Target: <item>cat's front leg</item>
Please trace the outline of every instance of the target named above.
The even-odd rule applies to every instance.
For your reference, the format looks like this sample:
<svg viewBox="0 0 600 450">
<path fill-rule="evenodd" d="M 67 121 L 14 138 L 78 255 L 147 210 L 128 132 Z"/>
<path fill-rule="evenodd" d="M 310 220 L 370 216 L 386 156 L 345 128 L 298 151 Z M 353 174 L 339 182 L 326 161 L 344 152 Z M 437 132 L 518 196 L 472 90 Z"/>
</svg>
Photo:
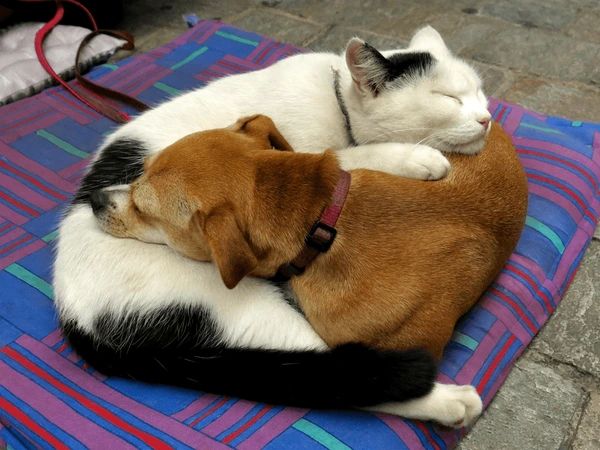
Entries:
<svg viewBox="0 0 600 450">
<path fill-rule="evenodd" d="M 358 146 L 337 151 L 336 154 L 343 170 L 351 170 L 360 168 L 381 171 L 395 175 L 422 180 L 437 180 L 445 177 L 449 172 L 451 165 L 444 155 L 438 150 L 425 145 L 398 143 L 377 143 Z"/>
</svg>

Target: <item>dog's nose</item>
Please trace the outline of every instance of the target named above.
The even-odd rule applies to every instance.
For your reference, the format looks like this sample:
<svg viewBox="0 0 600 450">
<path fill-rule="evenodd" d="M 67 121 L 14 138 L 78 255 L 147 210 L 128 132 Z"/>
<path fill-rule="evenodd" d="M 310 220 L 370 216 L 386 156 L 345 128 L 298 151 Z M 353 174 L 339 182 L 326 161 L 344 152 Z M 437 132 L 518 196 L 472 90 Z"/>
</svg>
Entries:
<svg viewBox="0 0 600 450">
<path fill-rule="evenodd" d="M 109 197 L 107 193 L 101 190 L 94 190 L 90 195 L 90 200 L 91 206 L 93 211 L 96 215 L 102 212 L 106 207 L 108 203 Z"/>
</svg>

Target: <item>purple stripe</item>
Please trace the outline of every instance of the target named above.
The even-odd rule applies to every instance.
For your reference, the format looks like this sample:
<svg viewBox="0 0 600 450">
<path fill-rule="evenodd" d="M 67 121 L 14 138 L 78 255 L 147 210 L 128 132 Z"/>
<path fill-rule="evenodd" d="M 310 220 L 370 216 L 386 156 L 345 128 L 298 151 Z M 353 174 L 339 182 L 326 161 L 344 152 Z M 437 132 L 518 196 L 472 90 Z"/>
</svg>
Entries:
<svg viewBox="0 0 600 450">
<path fill-rule="evenodd" d="M 211 26 L 209 26 L 205 32 L 195 40 L 198 43 L 203 43 L 209 38 L 217 31 L 223 27 L 223 24 L 219 22 L 213 22 Z"/>
<path fill-rule="evenodd" d="M 532 161 L 527 155 L 522 155 L 521 160 L 526 168 L 527 167 L 543 173 L 548 177 L 556 179 L 569 184 L 579 192 L 580 196 L 586 198 L 586 199 L 591 198 L 596 194 L 596 189 L 588 184 L 584 179 L 582 175 L 576 175 L 572 172 L 564 168 L 548 162 L 544 162 L 538 159 L 535 160 L 535 164 L 528 164 L 527 160 Z"/>
<path fill-rule="evenodd" d="M 134 449 L 131 445 L 91 421 L 80 415 L 64 402 L 4 363 L 0 360 L 0 373 L 2 377 L 4 386 L 16 396 L 22 400 L 47 419 L 89 448 L 95 448 L 100 441 L 105 448 Z"/>
<path fill-rule="evenodd" d="M 45 103 L 57 111 L 63 114 L 63 115 L 72 119 L 80 125 L 86 125 L 96 118 L 91 114 L 74 108 L 69 104 L 66 103 L 61 99 L 49 92 L 44 95 L 40 95 L 39 100 Z M 79 100 L 73 98 L 74 102 Z"/>
<path fill-rule="evenodd" d="M 6 256 L 0 259 L 0 269 L 2 269 L 26 256 L 46 246 L 44 242 L 40 240 L 36 240 L 28 245 L 24 247 L 19 248 Z"/>
<path fill-rule="evenodd" d="M 1 236 L 0 237 L 0 246 L 2 246 L 7 243 L 12 241 L 21 236 L 25 233 L 25 230 L 24 230 L 20 228 L 16 228 L 5 234 Z"/>
<path fill-rule="evenodd" d="M 211 436 L 215 437 L 242 419 L 244 415 L 250 411 L 256 404 L 256 403 L 244 400 L 239 400 L 221 416 L 207 426 L 203 428 L 203 432 Z"/>
<path fill-rule="evenodd" d="M 504 118 L 504 122 L 502 126 L 507 133 L 512 136 L 520 124 L 523 112 L 520 108 L 504 104 L 504 107 L 513 109 L 509 113 L 505 113 Z"/>
<path fill-rule="evenodd" d="M 571 270 L 573 262 L 578 255 L 591 238 L 589 233 L 579 229 L 577 229 L 570 243 L 565 250 L 562 258 L 555 273 L 554 282 L 556 285 L 560 286 L 565 282 L 569 272 Z"/>
<path fill-rule="evenodd" d="M 596 164 L 600 165 L 600 132 L 594 132 L 593 139 L 593 148 L 594 150 L 592 159 Z"/>
<path fill-rule="evenodd" d="M 54 331 L 45 337 L 42 341 L 47 346 L 51 347 L 55 345 L 64 339 L 64 336 L 61 329 L 59 328 Z"/>
<path fill-rule="evenodd" d="M 528 288 L 529 286 L 534 292 L 538 285 L 531 286 L 524 280 L 519 279 L 517 274 L 510 272 L 503 272 L 494 283 L 498 284 L 501 288 L 497 290 L 511 297 L 506 291 L 507 291 L 515 297 L 520 300 L 527 310 L 527 311 L 531 313 L 538 323 L 543 320 L 547 315 L 543 305 L 544 301 L 539 294 L 532 293 Z"/>
<path fill-rule="evenodd" d="M 205 435 L 186 426 L 181 423 L 127 397 L 107 386 L 77 366 L 71 363 L 41 343 L 24 334 L 16 341 L 21 345 L 80 388 L 124 410 L 150 425 L 170 435 L 184 443 L 195 448 L 227 449 L 228 447 L 216 442 Z"/>
<path fill-rule="evenodd" d="M 73 181 L 74 178 L 79 179 L 82 177 L 84 171 L 90 163 L 90 159 L 86 157 L 86 159 L 79 161 L 57 173 L 69 181 Z"/>
<path fill-rule="evenodd" d="M 529 192 L 537 195 L 552 202 L 553 203 L 559 206 L 568 213 L 571 218 L 576 222 L 580 222 L 584 215 L 584 213 L 579 210 L 574 201 L 570 200 L 566 197 L 543 185 L 535 183 L 529 183 Z"/>
<path fill-rule="evenodd" d="M 28 158 L 6 145 L 0 142 L 0 154 L 10 160 L 14 165 L 19 166 L 38 177 L 46 181 L 50 184 L 65 192 L 72 193 L 77 189 L 77 185 L 63 179 L 54 172 L 35 161 Z"/>
<path fill-rule="evenodd" d="M 21 215 L 10 208 L 1 203 L 0 204 L 0 217 L 2 217 L 17 225 L 22 225 L 29 221 L 26 217 Z"/>
<path fill-rule="evenodd" d="M 250 61 L 254 61 L 255 58 L 268 46 L 272 44 L 273 43 L 269 40 L 262 40 L 255 48 L 246 58 Z"/>
<path fill-rule="evenodd" d="M 236 447 L 240 450 L 250 450 L 261 449 L 276 437 L 282 433 L 298 420 L 307 414 L 308 410 L 295 408 L 285 408 L 273 417 L 266 423 L 243 442 Z"/>
<path fill-rule="evenodd" d="M 513 310 L 513 307 L 508 305 L 500 298 L 496 296 L 493 298 L 487 293 L 479 304 L 505 324 L 505 325 L 520 341 L 528 341 L 530 338 L 531 331 L 516 319 L 521 317 L 518 312 Z M 525 313 L 521 314 L 526 317 Z"/>
<path fill-rule="evenodd" d="M 391 415 L 383 414 L 375 414 L 379 419 L 389 427 L 408 448 L 417 450 L 424 448 L 423 445 L 415 432 L 412 428 L 408 426 L 405 420 Z"/>
<path fill-rule="evenodd" d="M 507 327 L 501 320 L 497 320 L 483 338 L 475 351 L 459 372 L 455 375 L 455 382 L 458 384 L 472 384 L 475 377 L 480 369 L 482 364 L 498 343 L 502 335 L 507 331 Z"/>
<path fill-rule="evenodd" d="M 600 165 L 581 153 L 564 146 L 552 142 L 537 140 L 529 138 L 517 137 L 512 137 L 516 147 L 522 146 L 523 147 L 529 147 L 550 153 L 559 158 L 567 158 L 573 161 L 576 161 L 586 168 L 582 169 L 587 170 L 598 175 L 600 172 Z"/>
<path fill-rule="evenodd" d="M 199 399 L 195 400 L 185 408 L 177 413 L 172 415 L 173 418 L 177 420 L 182 422 L 193 416 L 213 402 L 221 396 L 211 394 L 203 394 Z"/>
<path fill-rule="evenodd" d="M 2 140 L 7 143 L 10 143 L 16 140 L 40 129 L 49 127 L 61 120 L 65 118 L 63 115 L 57 112 L 53 112 L 38 118 L 30 122 L 26 122 L 22 125 L 6 130 L 2 135 Z"/>
<path fill-rule="evenodd" d="M 24 184 L 20 182 L 15 178 L 10 177 L 0 172 L 0 185 L 13 192 L 17 196 L 34 206 L 36 206 L 44 210 L 48 210 L 56 206 L 56 203 L 39 194 Z"/>
</svg>

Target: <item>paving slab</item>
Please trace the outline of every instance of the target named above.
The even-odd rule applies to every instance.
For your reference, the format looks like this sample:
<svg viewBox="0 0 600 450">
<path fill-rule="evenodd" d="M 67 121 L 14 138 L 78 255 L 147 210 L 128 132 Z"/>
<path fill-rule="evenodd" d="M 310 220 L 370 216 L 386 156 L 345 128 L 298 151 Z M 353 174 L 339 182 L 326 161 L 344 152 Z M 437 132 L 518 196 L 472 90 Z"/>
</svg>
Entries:
<svg viewBox="0 0 600 450">
<path fill-rule="evenodd" d="M 547 323 L 533 343 L 531 348 L 556 360 L 569 364 L 600 379 L 600 241 L 593 240 L 583 259 L 582 264 L 568 291 L 552 319 Z"/>
<path fill-rule="evenodd" d="M 577 39 L 592 42 L 600 43 L 600 5 L 595 8 L 587 8 L 583 11 L 580 11 L 577 17 L 565 30 L 566 34 Z"/>
<path fill-rule="evenodd" d="M 469 58 L 499 66 L 515 69 L 547 78 L 581 81 L 587 83 L 600 81 L 600 70 L 597 65 L 600 55 L 600 45 L 582 41 L 559 34 L 540 29 L 526 28 L 505 22 L 477 16 L 469 16 L 461 30 L 451 38 L 451 42 L 460 44 L 460 54 Z"/>
<path fill-rule="evenodd" d="M 576 436 L 572 445 L 572 450 L 585 450 L 600 449 L 600 389 L 596 385 L 590 392 L 589 399 L 578 427 Z"/>
<path fill-rule="evenodd" d="M 521 77 L 504 94 L 504 99 L 543 113 L 567 117 L 573 120 L 592 121 L 600 122 L 600 87 L 596 88 L 581 83 L 573 82 L 550 81 L 533 77 Z"/>
<path fill-rule="evenodd" d="M 503 97 L 505 93 L 514 82 L 516 77 L 514 73 L 508 69 L 504 69 L 475 61 L 467 61 L 475 67 L 483 82 L 484 91 L 488 96 Z"/>
<path fill-rule="evenodd" d="M 521 0 L 505 0 L 501 1 L 487 2 L 480 10 L 480 14 L 498 18 L 527 27 L 534 28 L 545 28 L 555 30 L 560 30 L 574 21 L 577 16 L 577 10 L 566 2 L 562 4 L 552 4 L 544 0 L 530 0 L 525 2 Z"/>
<path fill-rule="evenodd" d="M 333 26 L 328 30 L 326 34 L 320 37 L 314 41 L 308 44 L 309 48 L 315 51 L 327 51 L 336 53 L 340 53 L 345 47 L 349 39 L 356 36 L 366 41 L 371 45 L 380 50 L 396 49 L 406 47 L 408 42 L 399 38 L 388 36 L 384 36 L 354 28 L 339 26 Z"/>
<path fill-rule="evenodd" d="M 254 8 L 238 16 L 233 20 L 229 22 L 244 29 L 253 31 L 279 40 L 297 45 L 302 46 L 318 37 L 325 29 L 324 25 L 313 22 L 268 8 Z"/>
<path fill-rule="evenodd" d="M 480 450 L 484 449 L 503 450 L 526 449 L 542 449 L 547 450 L 558 449 L 572 441 L 575 429 L 580 417 L 587 395 L 576 382 L 564 376 L 552 368 L 537 362 L 525 355 L 516 364 L 504 385 L 476 425 L 459 446 L 459 450 Z"/>
</svg>

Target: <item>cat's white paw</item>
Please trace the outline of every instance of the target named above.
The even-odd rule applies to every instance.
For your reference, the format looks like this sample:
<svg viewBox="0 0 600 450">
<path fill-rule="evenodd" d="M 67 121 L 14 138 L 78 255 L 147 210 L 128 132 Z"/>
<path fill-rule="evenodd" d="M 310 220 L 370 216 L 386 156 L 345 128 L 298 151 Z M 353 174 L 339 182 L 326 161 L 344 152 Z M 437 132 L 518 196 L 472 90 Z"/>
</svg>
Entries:
<svg viewBox="0 0 600 450">
<path fill-rule="evenodd" d="M 386 413 L 413 419 L 434 421 L 448 427 L 457 428 L 471 425 L 482 412 L 482 401 L 475 388 L 469 385 L 451 385 L 435 383 L 431 392 L 423 397 L 404 402 L 394 402 L 384 403 L 366 408 L 367 410 Z"/>
<path fill-rule="evenodd" d="M 445 177 L 449 172 L 451 167 L 450 163 L 444 155 L 438 150 L 425 145 L 413 145 L 410 151 L 405 157 L 399 175 L 410 178 L 422 180 L 438 180 Z"/>
<path fill-rule="evenodd" d="M 448 427 L 459 428 L 472 424 L 482 411 L 482 402 L 480 397 L 476 390 L 473 386 L 467 385 L 460 386 L 456 385 L 438 385 L 443 388 L 438 394 L 437 403 L 432 410 L 434 417 L 430 418 Z"/>
</svg>

